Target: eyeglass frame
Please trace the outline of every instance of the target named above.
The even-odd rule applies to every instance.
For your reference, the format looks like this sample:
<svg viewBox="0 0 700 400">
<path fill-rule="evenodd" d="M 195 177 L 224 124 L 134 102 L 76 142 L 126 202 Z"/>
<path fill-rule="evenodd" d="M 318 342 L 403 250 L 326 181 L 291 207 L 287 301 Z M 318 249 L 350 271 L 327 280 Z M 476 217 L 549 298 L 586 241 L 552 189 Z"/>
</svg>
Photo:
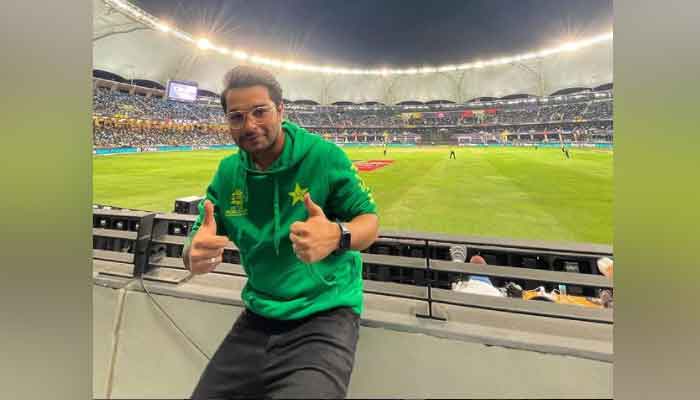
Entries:
<svg viewBox="0 0 700 400">
<path fill-rule="evenodd" d="M 229 125 L 233 129 L 240 129 L 244 127 L 247 120 L 248 114 L 252 113 L 260 109 L 265 109 L 265 112 L 276 110 L 277 106 L 274 104 L 270 104 L 266 105 L 258 106 L 246 111 L 231 111 L 225 114 L 225 117 Z M 230 117 L 232 113 L 239 113 L 243 114 L 243 120 L 241 124 L 237 127 L 232 124 Z M 262 123 L 265 116 L 258 118 L 253 115 L 253 120 L 256 125 L 260 125 Z"/>
</svg>

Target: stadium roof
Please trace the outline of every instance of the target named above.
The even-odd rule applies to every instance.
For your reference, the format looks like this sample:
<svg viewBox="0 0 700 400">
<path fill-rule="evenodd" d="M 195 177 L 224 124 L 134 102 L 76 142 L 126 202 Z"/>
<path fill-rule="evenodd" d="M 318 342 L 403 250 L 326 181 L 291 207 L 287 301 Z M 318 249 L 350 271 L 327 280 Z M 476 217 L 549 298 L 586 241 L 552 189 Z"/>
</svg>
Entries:
<svg viewBox="0 0 700 400">
<path fill-rule="evenodd" d="M 94 0 L 94 33 L 93 68 L 119 75 L 124 80 L 149 80 L 164 85 L 170 79 L 195 80 L 200 88 L 215 93 L 221 90 L 221 79 L 227 70 L 238 64 L 257 64 L 265 66 L 276 74 L 284 90 L 284 97 L 290 100 L 309 100 L 322 104 L 344 101 L 356 103 L 377 102 L 389 105 L 408 100 L 423 102 L 445 100 L 461 103 L 476 97 L 499 97 L 526 93 L 540 96 L 574 87 L 592 88 L 612 82 L 612 64 L 613 50 L 611 34 L 605 34 L 580 42 L 566 43 L 557 47 L 539 48 L 536 43 L 526 52 L 493 59 L 473 59 L 463 64 L 415 68 L 359 69 L 284 62 L 221 47 L 205 38 L 200 38 L 166 25 L 152 15 L 122 0 Z M 452 48 L 452 43 L 440 44 Z"/>
<path fill-rule="evenodd" d="M 195 2 L 164 0 L 129 0 L 173 29 L 178 28 L 193 35 L 196 39 L 205 38 L 214 45 L 223 46 L 268 58 L 301 62 L 317 65 L 331 64 L 351 68 L 405 68 L 452 64 L 493 59 L 526 52 L 536 48 L 556 47 L 565 42 L 588 38 L 610 30 L 612 25 L 612 0 L 499 0 L 442 0 L 430 6 L 423 0 L 287 0 L 283 2 L 274 0 L 242 1 L 200 0 Z"/>
</svg>

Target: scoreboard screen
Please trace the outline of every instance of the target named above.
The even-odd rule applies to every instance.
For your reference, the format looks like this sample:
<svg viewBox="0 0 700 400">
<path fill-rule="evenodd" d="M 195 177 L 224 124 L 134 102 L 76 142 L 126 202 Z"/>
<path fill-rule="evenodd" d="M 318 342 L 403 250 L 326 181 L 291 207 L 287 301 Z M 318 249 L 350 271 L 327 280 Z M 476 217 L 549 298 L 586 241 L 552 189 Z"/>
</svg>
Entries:
<svg viewBox="0 0 700 400">
<path fill-rule="evenodd" d="M 169 81 L 167 87 L 167 98 L 170 100 L 183 101 L 188 102 L 192 102 L 197 99 L 198 87 L 196 82 L 173 81 Z"/>
</svg>

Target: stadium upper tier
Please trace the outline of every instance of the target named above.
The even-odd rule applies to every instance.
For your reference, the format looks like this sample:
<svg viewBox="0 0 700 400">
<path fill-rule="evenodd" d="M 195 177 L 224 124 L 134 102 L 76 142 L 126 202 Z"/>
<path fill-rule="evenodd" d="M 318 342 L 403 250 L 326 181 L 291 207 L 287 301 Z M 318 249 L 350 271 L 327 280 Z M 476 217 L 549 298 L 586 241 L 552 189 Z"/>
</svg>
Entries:
<svg viewBox="0 0 700 400">
<path fill-rule="evenodd" d="M 404 105 L 398 106 L 370 105 L 341 105 L 327 106 L 290 103 L 286 105 L 285 118 L 339 143 L 350 142 L 374 143 L 379 142 L 422 143 L 448 140 L 452 142 L 479 143 L 501 142 L 505 136 L 517 140 L 534 142 L 546 140 L 547 134 L 566 135 L 562 140 L 590 141 L 602 140 L 608 142 L 612 140 L 612 91 L 579 93 L 541 98 L 526 98 L 465 104 Z M 157 94 L 149 96 L 125 93 L 102 86 L 104 82 L 96 86 L 93 97 L 94 109 L 93 129 L 95 147 L 174 145 L 208 145 L 233 143 L 227 132 L 223 111 L 216 100 L 187 103 L 165 100 Z"/>
<path fill-rule="evenodd" d="M 307 127 L 319 128 L 386 127 L 396 128 L 400 127 L 500 125 L 538 123 L 590 121 L 608 120 L 612 119 L 612 92 L 589 92 L 541 98 L 523 98 L 496 102 L 488 101 L 463 105 L 452 104 L 384 106 L 378 104 L 370 106 L 346 105 L 323 106 L 286 103 L 286 117 Z M 95 114 L 99 116 L 114 116 L 136 119 L 185 121 L 212 124 L 224 124 L 224 113 L 216 100 L 187 103 L 165 100 L 161 97 L 125 93 L 105 87 L 95 87 L 93 101 Z"/>
<path fill-rule="evenodd" d="M 291 100 L 307 100 L 322 104 L 346 101 L 357 103 L 372 102 L 394 104 L 404 101 L 429 101 L 444 100 L 460 103 L 482 96 L 501 97 L 517 94 L 543 96 L 574 87 L 594 88 L 613 82 L 613 40 L 603 40 L 592 45 L 551 53 L 539 52 L 534 43 L 529 57 L 518 59 L 501 59 L 498 65 L 479 64 L 479 60 L 464 60 L 475 65 L 471 69 L 437 72 L 415 72 L 410 74 L 360 75 L 325 73 L 289 70 L 278 66 L 266 65 L 278 78 L 284 90 L 284 98 Z M 238 59 L 235 52 L 223 54 L 215 49 L 198 47 L 196 39 L 193 43 L 178 37 L 182 35 L 177 31 L 164 32 L 126 15 L 124 10 L 112 8 L 102 0 L 93 0 L 94 15 L 93 68 L 111 72 L 127 80 L 149 81 L 162 86 L 172 79 L 196 81 L 201 89 L 219 93 L 225 72 L 236 65 L 252 62 L 252 57 L 247 60 Z M 416 64 L 432 64 L 439 65 L 441 60 L 416 60 Z M 234 48 L 240 43 L 226 43 Z M 253 54 L 256 49 L 245 49 Z"/>
</svg>

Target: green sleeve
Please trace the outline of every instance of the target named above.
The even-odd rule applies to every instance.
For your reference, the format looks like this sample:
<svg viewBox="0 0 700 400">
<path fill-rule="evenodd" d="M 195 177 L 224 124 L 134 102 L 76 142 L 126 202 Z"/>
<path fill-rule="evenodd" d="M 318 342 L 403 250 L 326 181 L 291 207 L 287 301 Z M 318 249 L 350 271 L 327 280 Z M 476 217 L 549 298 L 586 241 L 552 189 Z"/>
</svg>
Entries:
<svg viewBox="0 0 700 400">
<path fill-rule="evenodd" d="M 327 205 L 327 215 L 331 218 L 337 218 L 343 221 L 349 221 L 361 214 L 377 214 L 377 208 L 371 190 L 364 182 L 360 176 L 358 171 L 341 148 L 334 144 L 330 144 L 331 150 L 328 154 L 328 172 L 329 194 Z"/>
<path fill-rule="evenodd" d="M 226 233 L 224 230 L 222 221 L 220 217 L 221 210 L 220 205 L 221 200 L 219 194 L 220 187 L 219 182 L 219 174 L 221 167 L 221 163 L 218 168 L 206 190 L 205 198 L 201 200 L 198 206 L 199 213 L 184 243 L 184 249 L 186 249 L 190 246 L 192 239 L 201 225 L 204 219 L 205 211 L 204 204 L 207 199 L 213 203 L 214 207 L 214 216 L 217 226 L 217 235 L 225 235 Z"/>
</svg>

